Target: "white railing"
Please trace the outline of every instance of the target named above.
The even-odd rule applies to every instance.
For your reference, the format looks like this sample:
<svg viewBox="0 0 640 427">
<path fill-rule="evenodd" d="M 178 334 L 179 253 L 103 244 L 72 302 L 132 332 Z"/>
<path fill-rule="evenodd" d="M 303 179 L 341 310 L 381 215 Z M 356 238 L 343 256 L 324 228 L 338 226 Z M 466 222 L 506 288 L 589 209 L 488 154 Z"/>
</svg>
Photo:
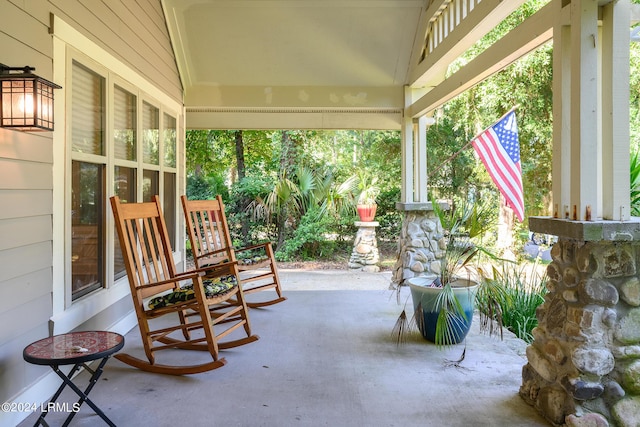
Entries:
<svg viewBox="0 0 640 427">
<path fill-rule="evenodd" d="M 424 48 L 422 54 L 422 60 L 436 49 L 446 38 L 469 14 L 482 0 L 449 0 L 442 2 L 438 9 L 432 16 L 427 26 Z M 432 4 L 437 2 L 437 0 L 433 0 L 429 7 L 430 9 Z"/>
</svg>

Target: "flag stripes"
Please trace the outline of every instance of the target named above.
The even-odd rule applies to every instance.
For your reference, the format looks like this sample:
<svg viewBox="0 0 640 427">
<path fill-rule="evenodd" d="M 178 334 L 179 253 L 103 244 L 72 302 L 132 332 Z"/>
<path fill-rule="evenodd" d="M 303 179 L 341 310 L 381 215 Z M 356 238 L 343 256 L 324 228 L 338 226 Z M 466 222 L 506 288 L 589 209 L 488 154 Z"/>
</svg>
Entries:
<svg viewBox="0 0 640 427">
<path fill-rule="evenodd" d="M 504 197 L 507 205 L 513 210 L 518 219 L 522 222 L 524 218 L 524 206 L 520 154 L 515 112 L 511 111 L 499 121 L 476 137 L 472 142 L 474 148 L 495 184 Z"/>
</svg>

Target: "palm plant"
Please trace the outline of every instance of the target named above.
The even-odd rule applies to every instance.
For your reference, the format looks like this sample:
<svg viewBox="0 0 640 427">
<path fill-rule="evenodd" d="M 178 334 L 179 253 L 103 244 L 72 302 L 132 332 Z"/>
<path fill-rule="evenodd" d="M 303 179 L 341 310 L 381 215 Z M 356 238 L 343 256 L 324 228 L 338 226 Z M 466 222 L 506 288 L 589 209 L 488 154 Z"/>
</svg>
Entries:
<svg viewBox="0 0 640 427">
<path fill-rule="evenodd" d="M 441 270 L 431 286 L 439 289 L 433 305 L 428 309 L 437 313 L 434 343 L 441 347 L 457 343 L 461 341 L 471 322 L 470 315 L 463 306 L 456 288 L 468 286 L 469 282 L 473 282 L 478 287 L 467 287 L 465 298 L 477 303 L 481 302 L 480 319 L 483 331 L 487 331 L 491 334 L 498 333 L 502 336 L 502 311 L 498 301 L 506 299 L 503 286 L 487 277 L 479 256 L 485 254 L 482 261 L 489 262 L 497 259 L 491 252 L 479 245 L 476 241 L 494 225 L 491 221 L 486 221 L 481 209 L 477 205 L 464 203 L 458 210 L 444 211 L 438 203 L 433 203 L 434 209 L 442 224 L 448 227 L 445 249 Z M 425 337 L 423 319 L 423 307 L 414 301 L 415 313 L 412 320 Z M 400 334 L 412 329 L 400 323 L 406 320 L 406 314 L 402 312 L 394 329 L 397 342 L 403 342 L 404 338 Z"/>
<path fill-rule="evenodd" d="M 630 161 L 630 195 L 631 215 L 636 216 L 640 216 L 640 157 L 639 159 L 640 150 L 636 150 L 631 156 Z"/>
</svg>

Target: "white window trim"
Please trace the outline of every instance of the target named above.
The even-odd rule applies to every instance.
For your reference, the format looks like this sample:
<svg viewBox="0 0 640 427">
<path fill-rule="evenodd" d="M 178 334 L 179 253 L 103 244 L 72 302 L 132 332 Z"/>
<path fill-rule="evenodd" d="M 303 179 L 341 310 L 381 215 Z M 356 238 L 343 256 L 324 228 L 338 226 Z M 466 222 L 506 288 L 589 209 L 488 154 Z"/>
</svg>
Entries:
<svg viewBox="0 0 640 427">
<path fill-rule="evenodd" d="M 134 70 L 73 28 L 57 16 L 53 15 L 51 21 L 51 31 L 53 35 L 53 80 L 67 82 L 62 89 L 56 92 L 55 115 L 56 122 L 64 126 L 58 125 L 53 133 L 53 244 L 53 258 L 52 262 L 53 290 L 52 298 L 53 312 L 51 319 L 53 333 L 63 333 L 75 328 L 118 301 L 130 292 L 126 276 L 113 283 L 112 259 L 113 255 L 113 241 L 108 239 L 107 253 L 106 288 L 94 292 L 71 303 L 70 287 L 67 278 L 70 274 L 70 258 L 67 251 L 70 222 L 66 209 L 67 203 L 68 181 L 66 173 L 70 157 L 67 146 L 67 137 L 70 133 L 70 122 L 67 118 L 67 108 L 66 103 L 68 82 L 67 73 L 73 51 L 78 52 L 78 57 L 85 56 L 98 67 L 108 70 L 107 85 L 107 109 L 113 97 L 112 90 L 113 82 L 125 88 L 137 88 L 138 104 L 144 99 L 153 101 L 161 111 L 161 126 L 163 112 L 174 115 L 179 131 L 184 120 L 184 107 L 139 74 Z M 181 180 L 179 174 L 183 164 L 183 148 L 178 146 L 177 167 L 165 170 L 176 173 L 176 193 L 181 191 Z M 105 206 L 106 234 L 113 237 L 114 226 L 109 203 Z M 113 172 L 109 170 L 114 164 L 108 163 L 106 175 L 106 196 L 112 195 Z M 174 248 L 174 259 L 179 262 L 184 256 Z M 133 327 L 136 321 L 133 313 L 127 321 Z M 107 155 L 113 152 L 113 148 L 108 148 Z M 81 61 L 87 67 L 93 64 Z M 176 227 L 180 227 L 181 221 L 176 221 Z M 107 125 L 107 135 L 112 131 Z"/>
</svg>

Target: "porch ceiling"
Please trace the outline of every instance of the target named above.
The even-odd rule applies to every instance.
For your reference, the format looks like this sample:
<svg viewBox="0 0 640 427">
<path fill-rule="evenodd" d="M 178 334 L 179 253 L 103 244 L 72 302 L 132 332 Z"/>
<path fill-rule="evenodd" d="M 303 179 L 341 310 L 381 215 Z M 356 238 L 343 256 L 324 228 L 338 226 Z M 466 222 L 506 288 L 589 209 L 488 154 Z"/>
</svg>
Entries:
<svg viewBox="0 0 640 427">
<path fill-rule="evenodd" d="M 162 0 L 185 91 L 188 127 L 205 127 L 206 123 L 218 125 L 221 118 L 271 112 L 270 121 L 278 123 L 278 113 L 290 113 L 288 117 L 316 118 L 329 127 L 327 122 L 344 113 L 359 113 L 361 118 L 374 113 L 382 121 L 398 119 L 403 105 L 403 86 L 407 81 L 412 50 L 424 4 L 422 0 Z M 255 123 L 243 127 L 255 127 Z"/>
<path fill-rule="evenodd" d="M 500 0 L 486 0 L 476 5 L 473 18 L 467 20 L 445 41 L 424 61 L 424 43 L 429 23 L 436 21 L 452 0 L 161 0 L 184 88 L 187 128 L 267 129 L 302 128 L 400 129 L 405 107 L 405 86 L 424 86 L 426 93 L 442 82 L 448 64 L 525 0 L 512 0 L 506 5 Z"/>
</svg>

